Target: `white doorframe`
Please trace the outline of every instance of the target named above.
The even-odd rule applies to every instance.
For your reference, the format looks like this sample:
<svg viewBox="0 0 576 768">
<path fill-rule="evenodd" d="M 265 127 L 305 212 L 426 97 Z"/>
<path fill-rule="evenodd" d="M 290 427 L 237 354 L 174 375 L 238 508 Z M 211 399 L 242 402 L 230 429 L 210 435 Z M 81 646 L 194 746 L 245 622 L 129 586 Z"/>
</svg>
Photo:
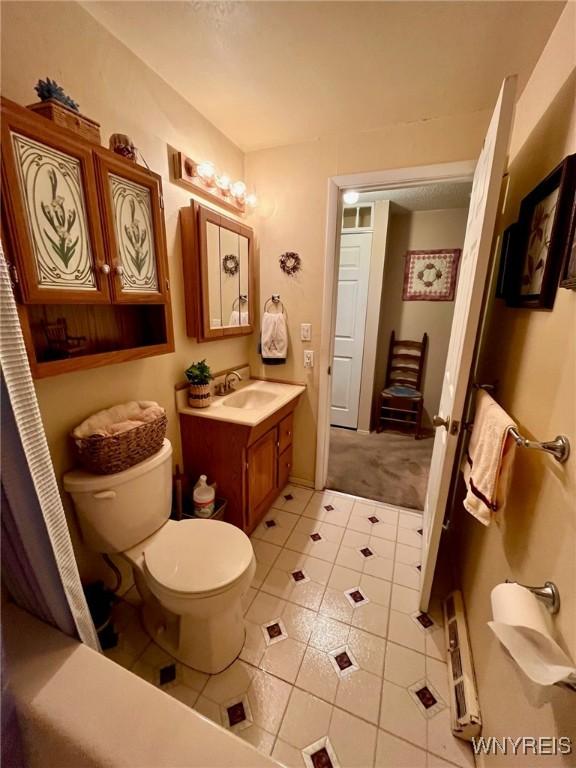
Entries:
<svg viewBox="0 0 576 768">
<path fill-rule="evenodd" d="M 447 181 L 472 181 L 476 164 L 475 160 L 456 162 L 336 176 L 328 179 L 323 292 L 321 337 L 319 361 L 319 393 L 315 485 L 316 490 L 322 490 L 326 483 L 328 467 L 330 427 L 331 379 L 329 371 L 333 354 L 336 313 L 338 263 L 339 255 L 340 223 L 342 211 L 341 192 L 346 189 L 366 190 L 416 186 Z"/>
</svg>

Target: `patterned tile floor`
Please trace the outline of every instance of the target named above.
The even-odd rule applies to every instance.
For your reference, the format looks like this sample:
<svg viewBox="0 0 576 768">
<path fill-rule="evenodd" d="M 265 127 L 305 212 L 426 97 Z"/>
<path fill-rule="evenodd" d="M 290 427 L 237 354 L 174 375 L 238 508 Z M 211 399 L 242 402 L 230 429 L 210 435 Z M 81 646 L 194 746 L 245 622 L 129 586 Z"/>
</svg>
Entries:
<svg viewBox="0 0 576 768">
<path fill-rule="evenodd" d="M 332 492 L 319 493 L 291 485 L 286 487 L 251 538 L 258 563 L 255 579 L 245 601 L 247 636 L 241 656 L 225 671 L 213 677 L 188 669 L 150 642 L 140 625 L 137 608 L 139 600 L 133 587 L 114 610 L 119 642 L 106 655 L 289 767 L 310 768 L 468 768 L 475 765 L 469 746 L 451 736 L 449 717 L 448 690 L 441 611 L 433 606 L 429 615 L 433 623 L 426 629 L 417 619 L 422 517 L 416 513 Z"/>
</svg>

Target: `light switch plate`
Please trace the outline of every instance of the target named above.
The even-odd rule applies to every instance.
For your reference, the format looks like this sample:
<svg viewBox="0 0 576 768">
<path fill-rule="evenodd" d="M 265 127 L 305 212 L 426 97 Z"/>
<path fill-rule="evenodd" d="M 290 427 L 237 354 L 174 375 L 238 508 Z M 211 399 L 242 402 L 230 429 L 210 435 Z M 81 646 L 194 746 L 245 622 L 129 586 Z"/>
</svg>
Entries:
<svg viewBox="0 0 576 768">
<path fill-rule="evenodd" d="M 314 362 L 314 354 L 313 350 L 304 350 L 304 368 L 313 368 Z"/>
<path fill-rule="evenodd" d="M 301 333 L 300 337 L 302 341 L 311 341 L 311 323 L 301 323 Z"/>
</svg>

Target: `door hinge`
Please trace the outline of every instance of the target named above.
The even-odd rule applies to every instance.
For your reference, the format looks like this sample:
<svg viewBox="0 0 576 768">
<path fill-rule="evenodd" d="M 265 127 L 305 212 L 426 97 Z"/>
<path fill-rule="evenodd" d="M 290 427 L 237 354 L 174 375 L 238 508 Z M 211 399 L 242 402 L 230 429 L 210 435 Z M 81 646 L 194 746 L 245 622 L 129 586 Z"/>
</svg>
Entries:
<svg viewBox="0 0 576 768">
<path fill-rule="evenodd" d="M 164 209 L 164 203 L 163 194 L 160 194 L 159 199 L 159 204 L 161 209 Z"/>
<path fill-rule="evenodd" d="M 20 284 L 19 283 L 19 277 L 18 272 L 16 267 L 13 263 L 9 262 L 8 264 L 12 282 L 15 286 Z"/>
<path fill-rule="evenodd" d="M 166 278 L 166 291 L 169 292 L 170 290 L 170 283 L 168 278 Z"/>
<path fill-rule="evenodd" d="M 331 366 L 332 365 L 328 366 L 328 372 L 327 370 L 329 377 L 331 374 Z"/>
</svg>

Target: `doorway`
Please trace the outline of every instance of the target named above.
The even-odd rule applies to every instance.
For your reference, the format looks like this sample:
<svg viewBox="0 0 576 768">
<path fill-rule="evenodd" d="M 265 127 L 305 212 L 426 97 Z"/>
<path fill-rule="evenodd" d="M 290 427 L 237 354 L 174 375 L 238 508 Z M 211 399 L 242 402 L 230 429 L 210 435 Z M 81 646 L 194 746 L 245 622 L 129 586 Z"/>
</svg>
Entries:
<svg viewBox="0 0 576 768">
<path fill-rule="evenodd" d="M 464 242 L 471 188 L 470 178 L 355 192 L 356 201 L 342 204 L 336 295 L 336 318 L 333 341 L 332 380 L 327 488 L 374 501 L 423 512 L 433 444 L 432 416 L 438 412 L 452 322 L 459 257 Z"/>
</svg>

